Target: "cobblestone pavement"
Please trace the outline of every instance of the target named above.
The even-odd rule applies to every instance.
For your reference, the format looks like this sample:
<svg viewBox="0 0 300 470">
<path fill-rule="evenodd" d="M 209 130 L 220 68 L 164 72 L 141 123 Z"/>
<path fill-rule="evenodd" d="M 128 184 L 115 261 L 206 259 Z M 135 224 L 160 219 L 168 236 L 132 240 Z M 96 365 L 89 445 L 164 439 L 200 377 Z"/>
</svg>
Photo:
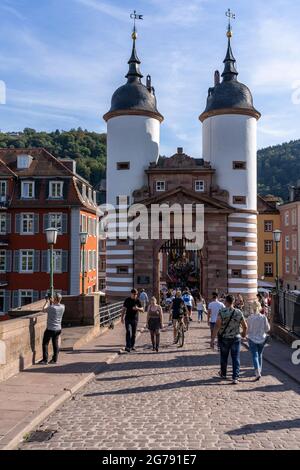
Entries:
<svg viewBox="0 0 300 470">
<path fill-rule="evenodd" d="M 217 379 L 218 365 L 218 354 L 208 348 L 208 327 L 194 323 L 188 332 L 186 344 L 182 350 L 172 344 L 172 334 L 170 329 L 162 333 L 161 351 L 155 354 L 148 347 L 149 343 L 148 332 L 143 333 L 139 339 L 137 352 L 121 356 L 102 373 L 47 419 L 39 429 L 51 429 L 57 431 L 49 441 L 43 443 L 31 442 L 20 444 L 21 449 L 172 449 L 300 449 L 300 386 L 269 364 L 265 363 L 264 376 L 260 382 L 254 382 L 249 351 L 243 351 L 241 381 L 239 385 L 231 385 L 230 381 Z"/>
</svg>

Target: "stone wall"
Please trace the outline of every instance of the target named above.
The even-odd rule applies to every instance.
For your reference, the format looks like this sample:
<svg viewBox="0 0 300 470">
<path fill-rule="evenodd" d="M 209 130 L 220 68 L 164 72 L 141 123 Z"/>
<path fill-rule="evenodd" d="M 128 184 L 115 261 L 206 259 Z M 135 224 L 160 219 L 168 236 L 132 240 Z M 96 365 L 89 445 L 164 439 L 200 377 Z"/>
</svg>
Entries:
<svg viewBox="0 0 300 470">
<path fill-rule="evenodd" d="M 42 341 L 44 332 L 46 328 L 47 316 L 45 313 L 36 313 L 25 317 L 8 320 L 0 323 L 0 382 L 14 375 L 40 360 L 42 357 Z"/>
</svg>

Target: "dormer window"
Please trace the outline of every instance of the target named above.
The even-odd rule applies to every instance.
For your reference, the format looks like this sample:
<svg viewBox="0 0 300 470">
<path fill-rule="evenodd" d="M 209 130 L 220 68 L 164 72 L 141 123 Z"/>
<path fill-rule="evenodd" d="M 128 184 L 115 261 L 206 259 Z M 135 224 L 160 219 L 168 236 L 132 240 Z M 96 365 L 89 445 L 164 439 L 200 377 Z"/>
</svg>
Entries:
<svg viewBox="0 0 300 470">
<path fill-rule="evenodd" d="M 21 197 L 27 199 L 33 199 L 35 196 L 35 183 L 32 181 L 22 181 L 21 186 Z"/>
<path fill-rule="evenodd" d="M 83 199 L 86 199 L 87 193 L 86 189 L 87 189 L 85 184 L 82 184 L 82 195 Z"/>
<path fill-rule="evenodd" d="M 156 184 L 156 191 L 158 192 L 162 192 L 166 190 L 166 185 L 165 181 L 157 181 Z"/>
<path fill-rule="evenodd" d="M 59 199 L 63 197 L 63 182 L 61 181 L 50 181 L 49 186 L 49 197 L 55 199 Z"/>
<path fill-rule="evenodd" d="M 198 192 L 204 192 L 205 186 L 204 181 L 202 180 L 196 180 L 195 183 L 195 191 Z"/>
<path fill-rule="evenodd" d="M 22 154 L 17 156 L 17 169 L 28 169 L 30 166 L 32 162 L 33 158 L 32 156 L 26 154 Z"/>
<path fill-rule="evenodd" d="M 1 180 L 0 183 L 0 201 L 2 197 L 3 198 L 5 199 L 7 194 L 7 181 L 5 180 Z"/>
</svg>

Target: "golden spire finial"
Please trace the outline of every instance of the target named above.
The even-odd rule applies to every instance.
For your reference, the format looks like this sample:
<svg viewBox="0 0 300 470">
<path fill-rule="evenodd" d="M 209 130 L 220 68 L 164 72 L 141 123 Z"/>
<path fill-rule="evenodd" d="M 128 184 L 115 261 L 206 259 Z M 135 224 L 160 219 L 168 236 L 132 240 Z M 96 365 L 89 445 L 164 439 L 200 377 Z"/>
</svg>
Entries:
<svg viewBox="0 0 300 470">
<path fill-rule="evenodd" d="M 134 20 L 133 31 L 131 36 L 134 41 L 137 39 L 136 21 L 137 20 L 143 20 L 143 15 L 137 14 L 135 9 L 134 11 L 131 15 L 130 13 L 130 18 Z"/>
<path fill-rule="evenodd" d="M 225 14 L 229 19 L 228 26 L 227 30 L 226 35 L 228 39 L 232 38 L 233 35 L 232 30 L 231 23 L 231 19 L 235 19 L 236 17 L 236 16 L 233 12 L 232 14 L 230 7 Z"/>
</svg>

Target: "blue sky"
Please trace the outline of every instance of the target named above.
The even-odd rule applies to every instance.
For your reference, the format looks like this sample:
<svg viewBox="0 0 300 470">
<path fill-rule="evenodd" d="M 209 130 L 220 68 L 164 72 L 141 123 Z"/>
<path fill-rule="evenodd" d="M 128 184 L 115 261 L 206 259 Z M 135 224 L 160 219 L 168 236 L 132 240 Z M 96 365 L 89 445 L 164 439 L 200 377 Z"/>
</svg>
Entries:
<svg viewBox="0 0 300 470">
<path fill-rule="evenodd" d="M 183 146 L 187 153 L 196 157 L 201 156 L 201 125 L 197 118 L 204 108 L 208 89 L 212 84 L 214 70 L 222 69 L 226 48 L 226 21 L 225 12 L 229 6 L 235 13 L 233 48 L 241 81 L 251 87 L 256 108 L 262 112 L 263 118 L 259 121 L 258 148 L 300 138 L 300 105 L 292 102 L 293 93 L 300 96 L 294 88 L 300 88 L 300 3 L 290 0 L 253 0 L 249 2 L 240 0 L 161 0 L 1 0 L 0 7 L 1 26 L 0 31 L 0 79 L 5 82 L 7 89 L 7 103 L 0 106 L 0 129 L 14 131 L 29 127 L 43 130 L 68 129 L 79 126 L 101 132 L 106 130 L 102 115 L 109 109 L 111 95 L 117 87 L 124 83 L 131 46 L 131 21 L 128 14 L 135 9 L 144 15 L 144 20 L 138 23 L 139 37 L 137 47 L 144 76 L 151 74 L 157 97 L 159 110 L 164 116 L 161 139 L 161 154 L 171 155 L 178 146 Z"/>
</svg>

